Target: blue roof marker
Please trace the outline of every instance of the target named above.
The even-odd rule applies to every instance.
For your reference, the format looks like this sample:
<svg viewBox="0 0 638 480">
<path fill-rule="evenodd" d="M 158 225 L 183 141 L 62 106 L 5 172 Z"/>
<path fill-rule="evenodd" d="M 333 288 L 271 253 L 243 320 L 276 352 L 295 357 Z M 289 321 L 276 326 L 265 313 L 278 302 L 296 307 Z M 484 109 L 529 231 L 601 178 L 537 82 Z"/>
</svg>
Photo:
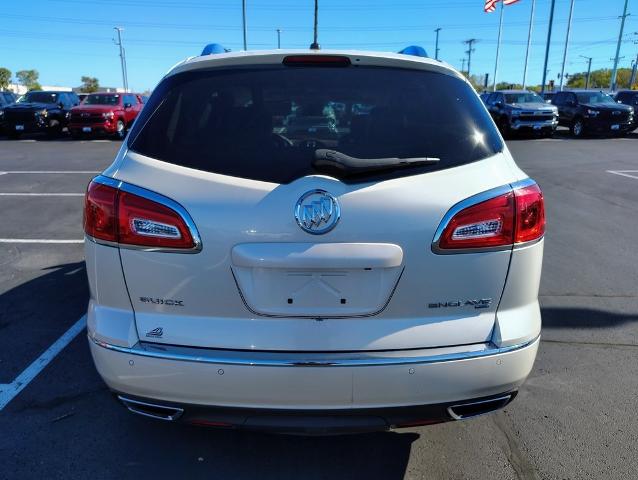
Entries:
<svg viewBox="0 0 638 480">
<path fill-rule="evenodd" d="M 429 58 L 429 56 L 424 48 L 420 46 L 415 45 L 411 45 L 403 49 L 398 52 L 400 54 L 417 56 L 420 57 Z"/>
<path fill-rule="evenodd" d="M 225 48 L 220 44 L 216 43 L 212 43 L 205 46 L 200 56 L 215 54 L 225 53 L 231 50 Z"/>
</svg>

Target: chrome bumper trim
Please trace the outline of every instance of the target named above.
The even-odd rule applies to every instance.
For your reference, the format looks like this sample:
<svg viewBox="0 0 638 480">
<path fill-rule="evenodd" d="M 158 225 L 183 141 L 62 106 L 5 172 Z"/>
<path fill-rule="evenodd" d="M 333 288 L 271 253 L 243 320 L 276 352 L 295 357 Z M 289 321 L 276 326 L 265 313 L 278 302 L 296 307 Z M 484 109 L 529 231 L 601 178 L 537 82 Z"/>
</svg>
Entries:
<svg viewBox="0 0 638 480">
<path fill-rule="evenodd" d="M 539 341 L 540 335 L 529 341 L 505 347 L 498 347 L 491 343 L 485 343 L 449 348 L 434 348 L 406 351 L 351 352 L 347 353 L 332 352 L 324 353 L 242 351 L 186 347 L 139 342 L 132 347 L 124 347 L 109 344 L 96 339 L 89 335 L 89 339 L 98 346 L 116 352 L 139 356 L 168 360 L 225 365 L 269 367 L 358 367 L 419 364 L 431 364 L 480 358 L 513 352 L 530 346 Z M 448 351 L 444 353 L 427 354 L 433 351 Z"/>
</svg>

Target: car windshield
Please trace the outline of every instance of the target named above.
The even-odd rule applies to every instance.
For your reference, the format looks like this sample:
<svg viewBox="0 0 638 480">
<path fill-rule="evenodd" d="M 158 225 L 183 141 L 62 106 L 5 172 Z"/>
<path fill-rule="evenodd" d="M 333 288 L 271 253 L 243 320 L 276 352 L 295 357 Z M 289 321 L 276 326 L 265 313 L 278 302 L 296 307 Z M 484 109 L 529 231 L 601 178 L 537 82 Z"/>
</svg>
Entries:
<svg viewBox="0 0 638 480">
<path fill-rule="evenodd" d="M 42 92 L 29 92 L 22 96 L 19 100 L 20 103 L 45 103 L 54 104 L 58 102 L 58 94 L 54 93 Z"/>
<path fill-rule="evenodd" d="M 120 96 L 118 95 L 90 94 L 92 95 L 87 96 L 83 102 L 84 105 L 118 105 L 119 103 Z"/>
<path fill-rule="evenodd" d="M 530 92 L 523 92 L 521 93 L 517 93 L 505 94 L 506 103 L 510 104 L 519 103 L 544 103 L 544 100 L 538 95 L 534 93 Z"/>
<path fill-rule="evenodd" d="M 132 150 L 153 158 L 188 167 L 238 177 L 286 184 L 305 175 L 319 173 L 314 165 L 316 149 L 332 149 L 350 157 L 367 159 L 436 157 L 441 160 L 434 165 L 417 164 L 382 174 L 401 176 L 457 166 L 489 157 L 502 150 L 503 144 L 480 100 L 466 83 L 452 76 L 440 73 L 403 69 L 363 67 L 334 68 L 273 66 L 269 67 L 188 72 L 168 77 L 154 92 L 129 137 L 129 145 Z"/>
<path fill-rule="evenodd" d="M 614 104 L 616 103 L 612 97 L 607 94 L 603 92 L 582 92 L 582 93 L 576 93 L 579 103 L 584 104 L 605 104 L 610 103 Z"/>
</svg>

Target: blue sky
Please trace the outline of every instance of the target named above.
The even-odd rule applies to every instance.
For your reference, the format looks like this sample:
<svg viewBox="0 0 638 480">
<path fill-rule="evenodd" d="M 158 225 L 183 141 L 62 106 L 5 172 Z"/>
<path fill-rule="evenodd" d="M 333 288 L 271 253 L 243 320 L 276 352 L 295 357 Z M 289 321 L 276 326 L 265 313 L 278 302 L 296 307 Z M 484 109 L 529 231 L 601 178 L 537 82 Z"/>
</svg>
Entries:
<svg viewBox="0 0 638 480">
<path fill-rule="evenodd" d="M 141 91 L 153 87 L 170 67 L 185 57 L 198 54 L 206 43 L 218 42 L 234 50 L 242 49 L 241 0 L 37 0 L 26 2 L 3 2 L 0 31 L 1 50 L 0 65 L 14 71 L 35 68 L 40 72 L 40 83 L 48 85 L 78 86 L 82 75 L 97 76 L 103 86 L 121 86 L 121 76 L 117 46 L 113 42 L 113 26 L 122 26 L 128 61 L 129 83 L 132 90 Z M 499 13 L 484 14 L 482 8 L 483 0 L 320 0 L 319 39 L 323 48 L 354 48 L 366 50 L 396 51 L 409 44 L 421 44 L 434 56 L 434 29 L 441 26 L 440 57 L 460 69 L 465 48 L 463 39 L 478 38 L 472 60 L 472 74 L 493 73 Z M 594 56 L 592 68 L 612 68 L 624 0 L 575 0 L 574 18 L 566 73 L 586 70 L 586 61 L 578 55 Z M 303 48 L 311 44 L 313 0 L 247 0 L 248 49 L 276 48 L 276 28 L 282 28 L 282 47 Z M 531 0 L 522 0 L 505 8 L 505 15 L 499 80 L 521 82 Z M 533 40 L 528 78 L 532 84 L 540 83 L 551 0 L 536 0 Z M 549 78 L 555 78 L 560 69 L 569 9 L 569 0 L 556 0 L 555 20 L 549 63 Z M 627 18 L 621 52 L 620 66 L 628 68 L 638 52 L 638 0 L 629 0 L 629 11 L 634 14 Z"/>
</svg>

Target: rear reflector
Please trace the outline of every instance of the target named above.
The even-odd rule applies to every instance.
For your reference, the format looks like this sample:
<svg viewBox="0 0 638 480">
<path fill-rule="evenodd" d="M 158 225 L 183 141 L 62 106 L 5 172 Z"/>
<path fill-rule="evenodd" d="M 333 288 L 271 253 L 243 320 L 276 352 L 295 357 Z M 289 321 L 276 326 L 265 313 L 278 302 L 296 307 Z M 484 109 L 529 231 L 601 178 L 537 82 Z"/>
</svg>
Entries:
<svg viewBox="0 0 638 480">
<path fill-rule="evenodd" d="M 323 55 L 314 54 L 310 55 L 293 55 L 284 57 L 283 64 L 287 66 L 313 66 L 336 67 L 345 67 L 351 64 L 349 57 L 333 55 Z"/>
<path fill-rule="evenodd" d="M 192 249 L 196 247 L 196 243 L 185 220 L 179 213 L 165 205 L 139 195 L 97 182 L 93 180 L 89 185 L 85 198 L 84 227 L 86 234 L 94 239 L 126 245 L 140 246 L 161 249 Z"/>
<path fill-rule="evenodd" d="M 542 193 L 538 185 L 533 184 L 518 188 L 462 209 L 449 220 L 438 240 L 437 249 L 442 250 L 457 250 L 499 248 L 536 240 L 542 237 L 545 231 L 545 224 L 544 205 Z"/>
</svg>

